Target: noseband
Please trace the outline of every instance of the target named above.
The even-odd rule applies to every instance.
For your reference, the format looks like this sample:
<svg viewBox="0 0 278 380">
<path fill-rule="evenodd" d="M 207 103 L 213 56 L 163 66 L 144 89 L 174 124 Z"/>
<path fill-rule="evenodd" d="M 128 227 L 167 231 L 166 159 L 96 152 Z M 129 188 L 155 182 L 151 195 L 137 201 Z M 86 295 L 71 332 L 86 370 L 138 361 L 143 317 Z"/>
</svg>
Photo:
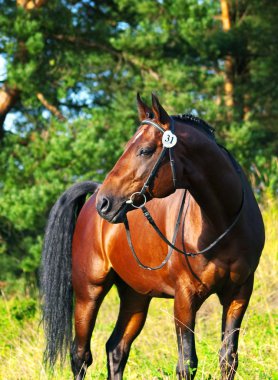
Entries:
<svg viewBox="0 0 278 380">
<path fill-rule="evenodd" d="M 126 231 L 128 244 L 136 261 L 141 268 L 149 270 L 158 270 L 165 266 L 169 260 L 174 250 L 186 256 L 195 257 L 202 254 L 205 254 L 215 247 L 232 229 L 238 221 L 241 215 L 244 203 L 245 193 L 243 180 L 240 167 L 227 149 L 218 144 L 218 146 L 226 151 L 234 167 L 240 178 L 242 186 L 242 198 L 239 210 L 235 218 L 228 228 L 210 244 L 205 248 L 196 252 L 186 252 L 184 244 L 183 245 L 183 250 L 176 247 L 175 244 L 184 208 L 187 190 L 185 189 L 182 199 L 173 235 L 172 242 L 167 239 L 160 230 L 145 206 L 146 200 L 146 193 L 153 181 L 168 149 L 174 187 L 176 190 L 176 176 L 175 163 L 173 157 L 173 148 L 177 142 L 177 137 L 174 133 L 174 120 L 170 117 L 170 130 L 166 130 L 158 124 L 151 120 L 146 119 L 141 122 L 141 125 L 146 124 L 151 125 L 158 129 L 162 134 L 162 140 L 163 148 L 154 166 L 142 188 L 141 191 L 133 193 L 126 202 L 134 207 L 141 209 L 145 217 L 160 237 L 170 248 L 167 255 L 160 265 L 154 267 L 150 267 L 143 264 L 138 257 L 133 246 L 131 238 L 130 229 L 127 217 L 125 215 L 124 223 Z M 143 202 L 138 206 L 133 203 L 137 195 L 142 197 Z M 189 202 L 188 200 L 187 208 L 184 216 L 184 220 L 189 206 Z"/>
</svg>

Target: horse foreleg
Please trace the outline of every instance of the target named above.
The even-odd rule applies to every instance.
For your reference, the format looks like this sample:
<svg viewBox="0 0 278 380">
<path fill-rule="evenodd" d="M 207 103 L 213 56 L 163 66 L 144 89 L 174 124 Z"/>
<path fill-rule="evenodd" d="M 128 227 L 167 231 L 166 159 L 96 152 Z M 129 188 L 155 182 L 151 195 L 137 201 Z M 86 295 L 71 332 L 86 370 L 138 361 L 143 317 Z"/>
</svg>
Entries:
<svg viewBox="0 0 278 380">
<path fill-rule="evenodd" d="M 113 380 L 118 380 L 122 379 L 125 366 L 129 355 L 131 344 L 141 331 L 144 325 L 147 316 L 148 308 L 151 298 L 148 296 L 142 295 L 136 292 L 127 285 L 122 283 L 118 287 L 120 299 L 120 308 L 117 323 L 106 345 L 108 373 L 108 379 Z"/>
<path fill-rule="evenodd" d="M 221 347 L 219 360 L 220 364 L 222 380 L 233 380 L 235 376 L 238 365 L 238 352 L 237 354 L 239 334 L 241 323 L 248 305 L 250 297 L 252 293 L 254 276 L 252 275 L 247 282 L 235 291 L 229 293 L 228 291 L 223 292 L 219 297 L 220 301 L 223 306 L 222 327 L 222 347 Z"/>
<path fill-rule="evenodd" d="M 105 296 L 111 287 L 113 283 L 108 283 L 102 286 L 90 284 L 84 289 L 82 295 L 77 293 L 74 313 L 75 325 L 75 338 L 72 344 L 71 351 L 71 365 L 75 380 L 83 380 L 86 374 L 87 368 L 91 365 L 93 360 L 90 348 L 90 342 L 92 333 L 100 306 Z"/>
<path fill-rule="evenodd" d="M 185 379 L 190 380 L 194 379 L 197 370 L 198 360 L 195 347 L 195 338 L 194 334 L 195 320 L 197 309 L 194 303 L 194 296 L 185 288 L 181 287 L 181 289 L 177 289 L 176 292 L 174 306 L 174 311 L 179 357 L 177 368 L 177 375 L 179 379 Z"/>
</svg>

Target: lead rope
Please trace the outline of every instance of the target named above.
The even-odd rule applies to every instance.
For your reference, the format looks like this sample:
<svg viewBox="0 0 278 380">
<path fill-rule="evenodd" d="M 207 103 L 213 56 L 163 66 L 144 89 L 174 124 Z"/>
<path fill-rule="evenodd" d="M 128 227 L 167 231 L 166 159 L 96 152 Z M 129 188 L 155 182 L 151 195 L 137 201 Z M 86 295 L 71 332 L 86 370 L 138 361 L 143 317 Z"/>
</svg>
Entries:
<svg viewBox="0 0 278 380">
<path fill-rule="evenodd" d="M 184 190 L 184 193 L 182 199 L 181 204 L 176 223 L 175 229 L 173 234 L 172 243 L 168 242 L 167 238 L 167 243 L 170 247 L 169 251 L 167 255 L 160 265 L 153 267 L 148 266 L 143 264 L 139 258 L 136 253 L 132 242 L 131 237 L 130 229 L 127 217 L 126 215 L 124 222 L 127 236 L 127 240 L 132 253 L 137 263 L 141 268 L 152 271 L 160 269 L 164 267 L 170 259 L 175 248 L 174 245 L 176 241 L 177 236 L 181 221 L 181 218 L 183 213 L 185 202 L 187 190 Z M 185 214 L 186 215 L 188 207 L 188 205 Z M 162 233 L 160 234 L 164 237 Z"/>
</svg>

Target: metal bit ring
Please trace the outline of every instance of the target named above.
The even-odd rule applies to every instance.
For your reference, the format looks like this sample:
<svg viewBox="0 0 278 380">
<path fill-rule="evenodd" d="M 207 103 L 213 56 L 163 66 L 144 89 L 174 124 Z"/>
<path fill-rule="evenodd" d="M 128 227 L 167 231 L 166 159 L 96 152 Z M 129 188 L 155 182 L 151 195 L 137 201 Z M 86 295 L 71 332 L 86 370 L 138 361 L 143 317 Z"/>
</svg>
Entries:
<svg viewBox="0 0 278 380">
<path fill-rule="evenodd" d="M 145 194 L 144 194 L 140 192 L 135 192 L 130 196 L 129 200 L 126 201 L 126 204 L 130 204 L 135 208 L 139 209 L 145 206 L 145 205 L 147 201 Z M 142 204 L 138 206 L 133 203 L 134 202 L 134 198 L 137 194 L 143 197 L 143 202 Z"/>
</svg>

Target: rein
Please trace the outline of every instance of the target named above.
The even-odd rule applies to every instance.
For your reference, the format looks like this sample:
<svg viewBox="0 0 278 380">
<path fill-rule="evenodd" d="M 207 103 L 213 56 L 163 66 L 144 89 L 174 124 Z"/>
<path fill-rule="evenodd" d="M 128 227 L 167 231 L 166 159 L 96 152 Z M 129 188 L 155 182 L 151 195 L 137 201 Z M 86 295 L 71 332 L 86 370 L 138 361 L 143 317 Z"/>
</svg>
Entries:
<svg viewBox="0 0 278 380">
<path fill-rule="evenodd" d="M 147 266 L 142 263 L 138 257 L 136 253 L 132 243 L 130 229 L 129 225 L 128 220 L 129 219 L 125 218 L 124 223 L 126 230 L 127 237 L 128 243 L 135 259 L 139 266 L 144 269 L 151 270 L 156 270 L 160 269 L 166 265 L 172 255 L 174 248 L 176 251 L 176 247 L 174 245 L 176 241 L 177 235 L 179 228 L 184 208 L 186 195 L 186 191 L 185 189 L 182 199 L 175 227 L 175 229 L 173 234 L 172 243 L 167 240 L 156 225 L 155 223 L 153 224 L 152 225 L 155 230 L 170 247 L 170 249 L 167 255 L 160 265 L 153 267 Z M 150 223 L 149 216 L 153 221 L 147 209 L 144 207 L 145 210 L 149 217 L 148 218 L 146 215 L 144 210 L 143 212 L 144 214 L 148 219 Z"/>
<path fill-rule="evenodd" d="M 166 154 L 167 150 L 169 150 L 169 155 L 173 181 L 176 189 L 176 173 L 172 150 L 173 146 L 176 145 L 177 139 L 174 133 L 174 123 L 172 117 L 171 119 L 170 131 L 164 129 L 156 123 L 150 120 L 143 120 L 140 124 L 148 124 L 153 126 L 163 133 L 162 141 L 163 143 L 163 148 L 154 166 L 140 192 L 134 192 L 126 202 L 127 204 L 131 204 L 135 208 L 139 208 L 142 210 L 143 214 L 153 228 L 160 237 L 170 248 L 167 255 L 160 265 L 153 267 L 145 265 L 141 262 L 136 253 L 131 238 L 130 228 L 127 217 L 125 215 L 124 223 L 126 231 L 128 244 L 136 261 L 141 268 L 152 271 L 160 269 L 164 267 L 170 259 L 174 250 L 188 257 L 195 257 L 199 255 L 205 254 L 217 245 L 232 229 L 238 221 L 241 215 L 243 208 L 245 196 L 245 191 L 240 169 L 235 160 L 228 150 L 219 144 L 218 145 L 220 148 L 226 151 L 231 161 L 233 166 L 239 175 L 242 183 L 242 198 L 240 207 L 235 218 L 228 228 L 210 244 L 205 248 L 196 252 L 186 252 L 184 244 L 183 245 L 183 251 L 175 246 L 177 235 L 179 229 L 184 208 L 187 190 L 185 189 L 182 199 L 172 239 L 172 242 L 169 241 L 156 224 L 154 220 L 145 206 L 146 201 L 146 192 L 155 177 L 160 165 Z M 134 205 L 134 198 L 137 194 L 143 198 L 143 203 L 140 205 Z M 189 205 L 189 200 L 184 217 L 184 221 L 186 216 Z"/>
</svg>

